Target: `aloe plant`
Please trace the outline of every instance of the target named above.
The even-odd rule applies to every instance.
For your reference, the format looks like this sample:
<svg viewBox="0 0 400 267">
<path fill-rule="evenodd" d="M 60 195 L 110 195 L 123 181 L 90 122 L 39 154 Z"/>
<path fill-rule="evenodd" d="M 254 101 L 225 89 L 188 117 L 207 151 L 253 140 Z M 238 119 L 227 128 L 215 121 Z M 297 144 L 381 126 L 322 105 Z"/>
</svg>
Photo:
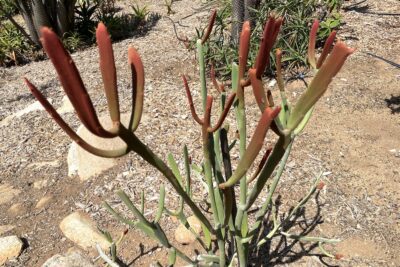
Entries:
<svg viewBox="0 0 400 267">
<path fill-rule="evenodd" d="M 16 5 L 23 17 L 32 40 L 37 46 L 41 46 L 40 40 L 41 34 L 40 29 L 43 27 L 47 27 L 53 29 L 61 38 L 67 32 L 71 31 L 73 29 L 74 21 L 74 11 L 76 0 L 14 0 L 15 5 Z"/>
<path fill-rule="evenodd" d="M 315 242 L 319 244 L 322 253 L 329 257 L 336 257 L 324 249 L 323 244 L 339 242 L 338 240 L 319 237 L 310 237 L 288 232 L 287 225 L 297 213 L 317 191 L 322 189 L 321 175 L 316 176 L 309 191 L 285 217 L 276 217 L 274 194 L 283 172 L 294 141 L 304 128 L 309 120 L 314 106 L 353 50 L 338 40 L 330 53 L 334 38 L 334 32 L 329 38 L 318 61 L 315 58 L 315 43 L 317 22 L 315 22 L 310 35 L 309 60 L 316 73 L 309 86 L 293 107 L 286 98 L 281 65 L 281 50 L 276 50 L 277 80 L 281 98 L 281 104 L 276 106 L 270 90 L 265 90 L 261 76 L 269 63 L 269 55 L 278 36 L 283 19 L 270 17 L 266 23 L 255 66 L 247 70 L 246 65 L 249 51 L 251 30 L 249 22 L 245 22 L 241 31 L 238 63 L 232 62 L 232 83 L 230 88 L 218 82 L 212 67 L 211 76 L 212 84 L 219 93 L 221 107 L 219 119 L 215 122 L 211 122 L 211 115 L 214 99 L 208 92 L 204 58 L 204 48 L 208 35 L 196 42 L 199 62 L 202 103 L 202 117 L 197 113 L 185 75 L 182 76 L 191 114 L 201 129 L 203 158 L 200 168 L 207 186 L 208 198 L 212 215 L 205 214 L 192 197 L 191 188 L 191 175 L 194 165 L 191 161 L 186 145 L 183 150 L 185 176 L 171 154 L 165 162 L 140 140 L 134 131 L 139 127 L 143 106 L 145 80 L 143 64 L 137 51 L 132 46 L 128 50 L 128 62 L 132 72 L 133 107 L 130 122 L 126 125 L 120 122 L 120 118 L 116 71 L 111 41 L 106 28 L 101 22 L 98 27 L 96 34 L 100 58 L 100 68 L 113 127 L 109 130 L 104 129 L 101 125 L 74 62 L 54 32 L 47 28 L 41 30 L 43 47 L 54 65 L 62 85 L 83 124 L 95 135 L 105 138 L 120 137 L 127 145 L 117 150 L 103 150 L 92 146 L 80 137 L 72 130 L 35 86 L 26 79 L 26 82 L 31 91 L 59 125 L 74 141 L 84 149 L 96 155 L 104 157 L 120 157 L 132 151 L 136 153 L 162 174 L 180 196 L 180 206 L 175 210 L 165 206 L 165 187 L 161 185 L 158 212 L 152 221 L 144 215 L 144 195 L 139 209 L 122 190 L 116 193 L 135 216 L 136 220 L 128 219 L 105 202 L 105 207 L 118 219 L 129 226 L 139 228 L 150 237 L 155 239 L 170 252 L 169 265 L 174 265 L 177 257 L 194 266 L 233 266 L 236 261 L 241 266 L 248 266 L 251 254 L 266 242 L 280 236 L 305 242 Z M 192 230 L 187 221 L 186 205 L 201 222 L 205 237 L 195 236 L 203 250 L 196 258 L 185 254 L 170 241 L 159 223 L 163 216 L 176 216 L 188 229 Z M 251 87 L 260 111 L 258 122 L 251 139 L 247 142 L 245 93 L 246 87 Z M 231 163 L 230 148 L 227 132 L 231 127 L 224 120 L 233 107 L 235 111 L 239 140 L 240 160 L 234 168 Z M 267 149 L 258 165 L 256 161 L 264 145 L 266 134 L 270 128 L 278 138 L 273 148 Z M 263 190 L 267 190 L 267 197 L 254 216 L 248 213 Z M 269 220 L 274 227 L 265 235 L 257 235 L 265 220 Z M 210 20 L 207 32 L 211 32 L 215 17 L 215 12 Z M 256 170 L 251 176 L 249 171 L 256 163 Z M 216 242 L 212 243 L 211 236 L 216 237 Z"/>
</svg>

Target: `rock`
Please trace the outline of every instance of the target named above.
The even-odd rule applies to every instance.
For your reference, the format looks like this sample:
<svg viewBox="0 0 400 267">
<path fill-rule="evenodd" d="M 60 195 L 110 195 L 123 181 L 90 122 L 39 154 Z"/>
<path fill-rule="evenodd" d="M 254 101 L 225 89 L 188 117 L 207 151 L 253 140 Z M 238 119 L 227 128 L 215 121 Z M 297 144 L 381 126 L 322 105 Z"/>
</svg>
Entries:
<svg viewBox="0 0 400 267">
<path fill-rule="evenodd" d="M 59 114 L 63 114 L 67 113 L 74 112 L 74 109 L 72 104 L 67 96 L 64 96 L 62 100 L 62 102 L 61 107 L 57 109 L 57 111 Z"/>
<path fill-rule="evenodd" d="M 23 245 L 22 241 L 16 236 L 6 236 L 8 237 L 4 237 L 0 238 L 0 265 L 2 265 L 8 260 L 18 257 L 21 252 Z"/>
<path fill-rule="evenodd" d="M 196 239 L 195 235 L 189 230 L 181 223 L 180 224 L 175 231 L 175 240 L 181 244 L 189 244 L 195 241 Z M 201 226 L 201 222 L 194 216 L 191 216 L 187 218 L 189 224 L 196 234 L 200 234 L 202 230 Z"/>
<path fill-rule="evenodd" d="M 4 185 L 0 185 L 0 205 L 10 202 L 14 197 L 20 193 L 20 190 L 15 189 L 11 186 L 7 184 L 2 184 Z"/>
<path fill-rule="evenodd" d="M 64 255 L 57 254 L 47 260 L 42 266 L 43 267 L 94 267 L 96 266 L 91 263 L 91 261 L 87 259 L 78 252 L 76 251 L 71 251 L 73 252 L 69 252 Z"/>
<path fill-rule="evenodd" d="M 37 209 L 41 209 L 48 205 L 53 198 L 51 195 L 47 195 L 49 196 L 45 196 L 40 199 L 37 203 L 35 207 Z"/>
<path fill-rule="evenodd" d="M 10 225 L 0 225 L 0 236 L 14 229 L 15 227 L 16 226 Z"/>
<path fill-rule="evenodd" d="M 26 212 L 26 208 L 20 203 L 15 203 L 17 204 L 14 204 L 9 208 L 7 212 L 11 215 L 14 216 L 16 216 L 24 214 Z"/>
<path fill-rule="evenodd" d="M 15 118 L 19 118 L 28 113 L 30 113 L 37 110 L 44 110 L 44 109 L 40 103 L 39 101 L 35 101 L 35 102 L 23 109 L 9 116 L 8 116 L 1 121 L 0 122 L 0 127 L 9 125 L 10 122 Z M 47 100 L 51 103 L 53 101 L 50 99 Z"/>
<path fill-rule="evenodd" d="M 86 151 L 73 142 L 70 147 L 68 155 L 68 175 L 73 176 L 78 175 L 82 181 L 84 181 L 92 177 L 101 173 L 117 164 L 116 159 L 110 158 L 104 158 L 96 156 Z M 77 134 L 93 146 L 97 148 L 109 150 L 112 149 L 118 149 L 126 145 L 120 138 L 107 139 L 98 137 L 89 132 L 82 124 L 77 130 Z M 100 121 L 107 130 L 111 127 L 111 119 L 107 116 L 100 118 Z M 129 120 L 129 116 L 123 116 L 121 121 Z"/>
<path fill-rule="evenodd" d="M 48 186 L 48 180 L 37 180 L 39 181 L 35 181 L 33 184 L 33 186 L 34 188 L 39 190 L 44 188 Z"/>
<path fill-rule="evenodd" d="M 97 243 L 105 251 L 109 248 L 110 244 L 107 240 L 97 229 L 95 223 L 91 220 L 89 216 L 83 213 L 79 212 L 74 212 L 63 219 L 60 224 L 60 228 L 64 235 L 73 242 L 81 247 L 86 250 L 95 249 Z"/>
</svg>

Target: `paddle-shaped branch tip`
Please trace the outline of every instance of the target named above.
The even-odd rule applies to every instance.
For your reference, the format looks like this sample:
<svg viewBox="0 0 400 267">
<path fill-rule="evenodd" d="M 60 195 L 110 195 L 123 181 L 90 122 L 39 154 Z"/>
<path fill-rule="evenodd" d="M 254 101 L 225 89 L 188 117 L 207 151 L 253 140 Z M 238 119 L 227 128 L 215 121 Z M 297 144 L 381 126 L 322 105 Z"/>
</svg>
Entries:
<svg viewBox="0 0 400 267">
<path fill-rule="evenodd" d="M 91 100 L 85 88 L 82 80 L 73 60 L 70 55 L 66 50 L 58 37 L 53 31 L 45 27 L 41 29 L 42 36 L 41 40 L 45 51 L 53 64 L 57 72 L 63 88 L 77 113 L 78 116 L 87 129 L 97 136 L 108 138 L 116 137 L 116 133 L 111 133 L 105 130 L 100 123 L 97 116 Z"/>
<path fill-rule="evenodd" d="M 201 41 L 201 44 L 204 44 L 208 39 L 212 31 L 213 25 L 214 27 L 215 20 L 217 13 L 217 12 L 215 9 L 212 13 L 211 17 L 210 17 L 207 29 Z"/>
<path fill-rule="evenodd" d="M 314 20 L 314 22 L 313 22 L 309 36 L 308 55 L 308 61 L 312 68 L 313 67 L 315 70 L 316 66 L 316 60 L 315 51 L 316 39 L 319 25 L 319 21 L 318 20 Z"/>
<path fill-rule="evenodd" d="M 182 78 L 184 85 L 186 93 L 188 100 L 191 113 L 193 118 L 198 124 L 203 125 L 203 123 L 204 123 L 202 119 L 200 119 L 196 112 L 192 97 L 188 83 L 185 75 L 182 74 Z"/>
<path fill-rule="evenodd" d="M 113 123 L 118 125 L 120 121 L 119 103 L 118 98 L 117 83 L 117 79 L 115 63 L 113 50 L 110 36 L 104 24 L 100 22 L 98 25 L 96 32 L 96 36 L 98 47 L 100 59 L 100 68 L 106 96 L 111 119 Z"/>
<path fill-rule="evenodd" d="M 130 129 L 131 131 L 135 131 L 139 125 L 142 115 L 143 110 L 144 92 L 144 86 L 145 80 L 144 69 L 142 61 L 140 55 L 134 47 L 129 47 L 128 52 L 128 63 L 130 67 L 132 76 L 132 87 L 133 107 L 131 117 L 131 121 L 132 123 Z"/>
</svg>

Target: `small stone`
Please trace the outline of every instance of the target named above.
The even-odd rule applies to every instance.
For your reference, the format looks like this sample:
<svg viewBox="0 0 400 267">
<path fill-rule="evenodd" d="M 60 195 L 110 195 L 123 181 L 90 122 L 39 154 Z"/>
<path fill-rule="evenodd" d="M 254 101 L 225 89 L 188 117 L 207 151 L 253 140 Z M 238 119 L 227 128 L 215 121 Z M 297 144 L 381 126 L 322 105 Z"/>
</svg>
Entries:
<svg viewBox="0 0 400 267">
<path fill-rule="evenodd" d="M 5 184 L 1 185 L 0 186 L 0 205 L 10 202 L 14 197 L 20 193 L 20 190 L 16 189 L 14 189 L 11 185 Z"/>
<path fill-rule="evenodd" d="M 181 223 L 180 224 L 175 231 L 175 240 L 181 244 L 189 244 L 195 241 L 196 240 L 196 236 Z M 187 220 L 189 224 L 196 234 L 200 234 L 202 230 L 201 226 L 201 222 L 194 216 L 191 216 L 187 218 Z"/>
<path fill-rule="evenodd" d="M 0 225 L 0 235 L 2 235 L 14 229 L 16 227 L 12 225 Z"/>
<path fill-rule="evenodd" d="M 73 251 L 67 253 L 63 255 L 57 254 L 47 260 L 42 266 L 43 267 L 94 267 L 90 260 L 87 259 L 83 256 L 77 251 L 73 250 Z"/>
<path fill-rule="evenodd" d="M 18 257 L 21 252 L 23 245 L 22 241 L 16 236 L 6 236 L 8 237 L 4 237 L 0 238 L 0 265 L 2 265 L 8 260 Z"/>
<path fill-rule="evenodd" d="M 74 110 L 74 108 L 72 104 L 67 96 L 64 96 L 62 100 L 62 102 L 61 107 L 57 109 L 57 111 L 59 114 L 63 114 L 73 112 Z"/>
<path fill-rule="evenodd" d="M 16 216 L 24 214 L 26 212 L 26 208 L 20 203 L 15 203 L 17 204 L 14 204 L 9 208 L 7 212 L 11 215 L 14 216 Z"/>
<path fill-rule="evenodd" d="M 268 84 L 268 86 L 272 88 L 273 87 L 277 84 L 277 81 L 274 79 L 272 79 Z"/>
<path fill-rule="evenodd" d="M 51 195 L 47 195 L 49 196 L 45 196 L 40 199 L 37 203 L 35 207 L 37 209 L 41 209 L 48 205 L 53 198 Z"/>
<path fill-rule="evenodd" d="M 106 250 L 109 248 L 110 244 L 107 240 L 97 229 L 95 223 L 91 220 L 89 216 L 83 213 L 79 212 L 74 212 L 63 219 L 60 224 L 60 228 L 64 235 L 73 242 L 81 247 L 86 250 L 95 249 L 97 243 L 104 250 Z"/>
<path fill-rule="evenodd" d="M 33 186 L 34 188 L 39 190 L 44 188 L 48 186 L 48 180 L 37 180 L 39 181 L 35 181 L 33 184 Z"/>
</svg>

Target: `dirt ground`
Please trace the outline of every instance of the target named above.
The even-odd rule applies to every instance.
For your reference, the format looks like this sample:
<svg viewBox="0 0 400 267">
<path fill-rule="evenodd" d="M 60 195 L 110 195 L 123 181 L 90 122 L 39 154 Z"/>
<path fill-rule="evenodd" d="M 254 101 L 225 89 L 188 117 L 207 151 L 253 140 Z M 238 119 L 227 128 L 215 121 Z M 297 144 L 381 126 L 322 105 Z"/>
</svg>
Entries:
<svg viewBox="0 0 400 267">
<path fill-rule="evenodd" d="M 360 5 L 352 6 L 356 1 L 346 1 L 342 13 L 344 22 L 338 33 L 339 38 L 356 49 L 317 106 L 312 118 L 301 137 L 296 140 L 281 184 L 278 189 L 284 205 L 293 205 L 307 191 L 313 174 L 323 170 L 326 186 L 316 203 L 311 202 L 306 211 L 306 218 L 322 217 L 311 234 L 343 240 L 331 249 L 345 256 L 339 261 L 328 260 L 324 263 L 313 259 L 320 252 L 316 249 L 305 255 L 281 254 L 287 256 L 277 257 L 270 264 L 317 266 L 329 265 L 344 266 L 400 266 L 400 118 L 400 2 L 396 0 L 368 0 Z M 73 211 L 80 210 L 89 214 L 101 227 L 109 230 L 116 236 L 126 228 L 111 217 L 100 204 L 106 200 L 119 210 L 123 206 L 114 195 L 114 190 L 122 188 L 137 202 L 140 198 L 140 191 L 145 190 L 147 201 L 146 211 L 153 217 L 157 202 L 161 176 L 133 154 L 119 159 L 117 166 L 85 182 L 68 177 L 67 155 L 71 141 L 44 111 L 35 111 L 14 119 L 8 125 L 0 127 L 0 185 L 10 185 L 19 192 L 12 201 L 0 205 L 0 225 L 10 224 L 16 227 L 10 232 L 22 238 L 27 246 L 17 260 L 9 262 L 5 266 L 40 266 L 52 255 L 65 252 L 75 245 L 63 236 L 59 228 L 60 221 Z M 146 76 L 145 117 L 136 134 L 164 159 L 169 152 L 179 158 L 183 145 L 187 144 L 194 161 L 201 162 L 199 129 L 190 116 L 179 73 L 188 73 L 191 88 L 200 88 L 193 54 L 175 38 L 171 21 L 166 15 L 166 8 L 156 1 L 147 1 L 150 10 L 163 15 L 149 32 L 114 44 L 119 80 L 121 109 L 126 112 L 130 110 L 130 78 L 127 66 L 127 49 L 130 44 L 139 49 L 145 66 Z M 19 67 L 0 69 L 0 121 L 33 103 L 34 99 L 23 84 L 22 77 L 26 76 L 43 91 L 56 107 L 60 107 L 63 94 L 50 62 L 42 61 Z M 165 263 L 167 252 L 136 230 L 130 230 L 119 251 L 121 259 L 128 266 L 146 266 L 158 259 Z M 73 55 L 99 114 L 107 114 L 98 67 L 97 50 L 93 47 Z M 194 29 L 207 19 L 208 10 L 200 11 L 193 9 L 201 6 L 200 1 L 181 0 L 174 3 L 172 20 L 181 22 L 178 28 L 179 34 L 192 36 Z M 304 91 L 303 82 L 294 80 L 286 86 L 292 102 Z M 256 109 L 249 93 L 249 128 L 254 127 L 256 121 Z M 177 223 L 167 216 L 162 224 L 171 237 Z M 51 203 L 43 209 L 35 209 L 37 201 L 47 195 L 53 196 Z M 75 129 L 80 124 L 73 113 L 62 115 Z M 176 195 L 168 185 L 167 206 L 176 203 Z M 48 180 L 48 185 L 38 190 L 32 186 L 37 180 Z M 195 192 L 198 198 L 204 198 L 202 186 L 197 183 Z M 397 64 L 393 65 L 370 54 L 381 57 Z M 194 93 L 195 100 L 199 101 L 199 94 Z M 183 247 L 188 252 L 193 247 Z"/>
</svg>

